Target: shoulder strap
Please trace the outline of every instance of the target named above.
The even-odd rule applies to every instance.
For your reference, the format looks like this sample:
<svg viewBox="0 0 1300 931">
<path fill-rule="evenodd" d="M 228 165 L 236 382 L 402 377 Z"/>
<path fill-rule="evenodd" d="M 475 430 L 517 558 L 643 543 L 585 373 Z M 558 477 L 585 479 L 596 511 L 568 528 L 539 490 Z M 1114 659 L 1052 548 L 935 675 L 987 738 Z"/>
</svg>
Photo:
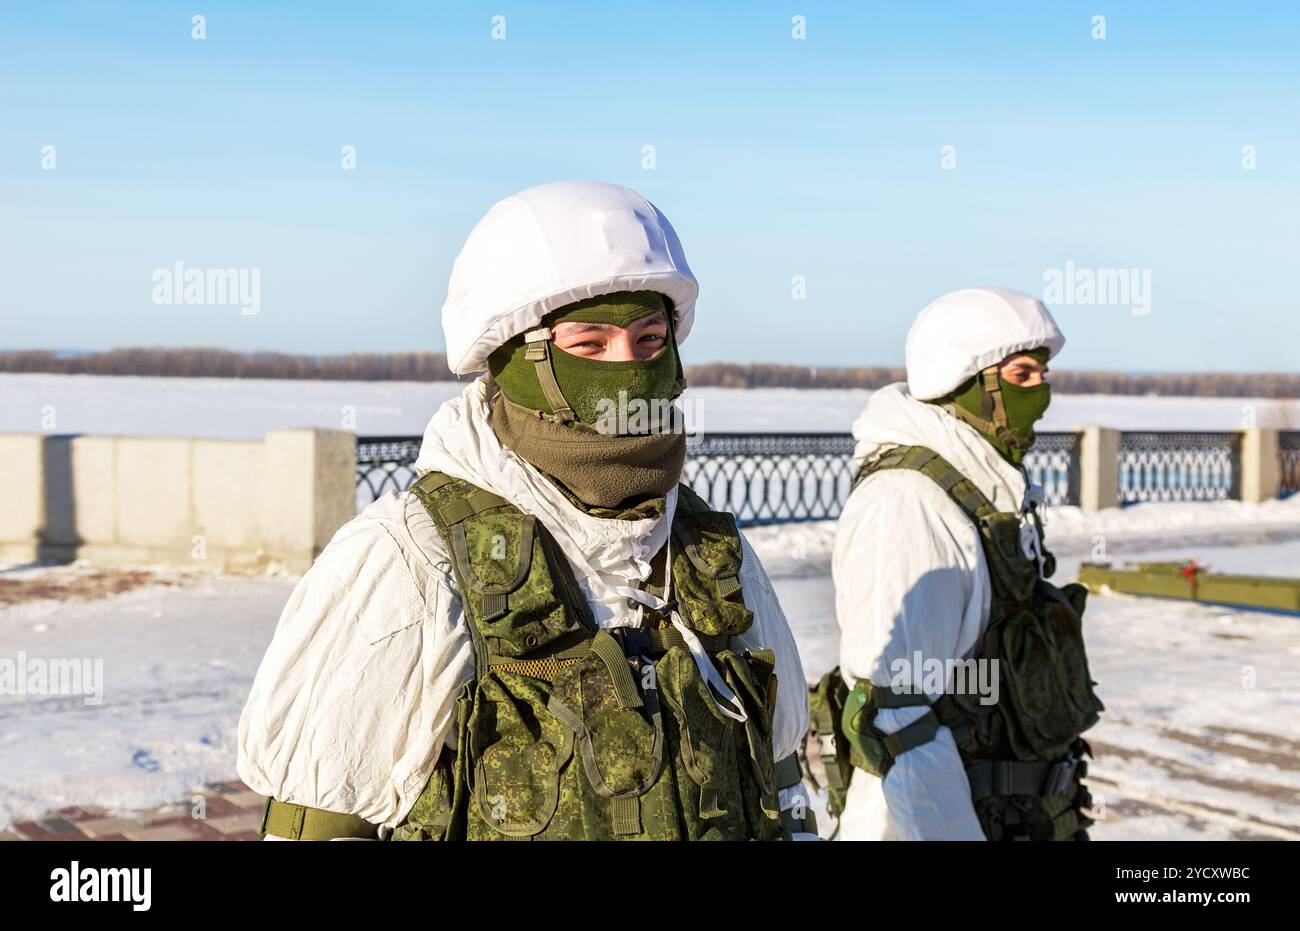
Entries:
<svg viewBox="0 0 1300 931">
<path fill-rule="evenodd" d="M 532 577 L 535 559 L 544 559 L 551 595 L 566 607 L 578 629 L 585 631 L 584 638 L 595 629 L 589 606 L 568 561 L 541 524 L 505 498 L 460 479 L 438 472 L 427 472 L 409 488 L 430 515 L 446 545 L 473 643 L 480 678 L 497 655 L 492 642 L 484 640 L 486 626 L 506 616 L 511 610 L 510 597 Z M 517 523 L 517 532 L 511 531 L 514 565 L 505 572 L 495 571 L 490 582 L 476 570 L 469 532 L 478 520 L 499 520 L 503 516 Z M 554 641 L 566 638 L 544 636 L 544 631 L 537 634 L 537 650 L 545 649 Z M 493 556 L 493 568 L 510 565 Z"/>
<path fill-rule="evenodd" d="M 487 672 L 489 652 L 481 634 L 470 595 L 477 581 L 470 560 L 463 530 L 458 534 L 454 530 L 466 520 L 493 507 L 510 505 L 505 500 L 468 482 L 434 470 L 422 476 L 408 489 L 421 503 L 433 521 L 447 549 L 466 619 L 476 663 L 476 678 L 482 678 Z M 485 593 L 482 599 L 485 611 L 508 606 L 508 594 Z"/>
<path fill-rule="evenodd" d="M 494 509 L 503 508 L 518 512 L 517 508 L 505 499 L 470 483 L 441 473 L 433 472 L 426 474 L 411 487 L 411 491 L 419 498 L 432 518 L 449 549 L 451 560 L 459 582 L 463 588 L 471 589 L 483 599 L 482 611 L 487 621 L 499 616 L 507 611 L 507 596 L 521 584 L 528 571 L 535 521 L 529 520 L 524 523 L 525 540 L 521 541 L 519 570 L 513 580 L 505 584 L 482 584 L 475 574 L 469 554 L 464 532 L 457 533 L 456 528 L 468 520 Z"/>
<path fill-rule="evenodd" d="M 921 472 L 937 484 L 962 510 L 973 521 L 977 523 L 983 518 L 998 511 L 978 487 L 935 451 L 923 446 L 904 446 L 890 449 L 871 463 L 864 464 L 858 475 L 857 482 L 876 472 L 888 469 L 906 469 Z"/>
<path fill-rule="evenodd" d="M 679 512 L 689 513 L 706 512 L 712 511 L 706 500 L 696 492 L 688 485 L 683 482 L 679 484 L 677 508 Z"/>
<path fill-rule="evenodd" d="M 494 507 L 514 507 L 505 499 L 475 485 L 440 472 L 427 472 L 409 488 L 425 506 L 441 531 L 470 517 Z M 439 495 L 435 494 L 446 489 L 455 494 L 449 495 Z"/>
</svg>

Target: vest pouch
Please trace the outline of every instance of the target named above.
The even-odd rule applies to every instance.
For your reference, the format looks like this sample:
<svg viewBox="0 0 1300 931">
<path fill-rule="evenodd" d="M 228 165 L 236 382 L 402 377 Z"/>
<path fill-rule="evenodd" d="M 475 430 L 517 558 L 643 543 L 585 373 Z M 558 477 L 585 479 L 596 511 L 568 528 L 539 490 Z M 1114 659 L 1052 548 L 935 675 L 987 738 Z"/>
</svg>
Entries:
<svg viewBox="0 0 1300 931">
<path fill-rule="evenodd" d="M 1092 692 L 1083 645 L 1080 620 L 1067 600 L 1061 595 L 1058 600 L 1042 600 L 1035 605 L 1037 610 L 1022 609 L 1011 614 L 1000 627 L 998 653 L 1002 688 L 1007 692 L 1008 742 L 1019 759 L 1049 759 L 1062 754 L 1079 734 L 1097 722 L 1100 703 Z"/>
<path fill-rule="evenodd" d="M 514 510 L 496 509 L 479 516 L 453 525 L 450 534 L 453 559 L 467 591 L 462 594 L 470 603 L 469 617 L 474 617 L 478 633 L 490 652 L 501 657 L 520 657 L 538 650 L 563 637 L 584 629 L 582 621 L 565 607 L 552 575 L 546 552 L 548 537 L 534 517 Z"/>
<path fill-rule="evenodd" d="M 768 650 L 746 651 L 743 656 L 731 650 L 718 652 L 715 659 L 725 682 L 741 700 L 746 710 L 747 721 L 743 724 L 753 782 L 752 786 L 742 785 L 749 821 L 756 835 L 762 836 L 762 828 L 772 828 L 771 822 L 780 823 L 780 804 L 776 782 L 772 736 L 772 721 L 775 708 L 777 685 L 774 653 Z"/>
<path fill-rule="evenodd" d="M 728 839 L 748 837 L 741 784 L 738 723 L 727 717 L 719 710 L 688 649 L 674 644 L 657 661 L 655 667 L 660 696 L 676 723 L 677 743 L 676 765 L 679 802 L 687 817 L 688 839 Z"/>
<path fill-rule="evenodd" d="M 747 717 L 744 728 L 755 779 L 765 795 L 774 795 L 776 790 L 773 761 L 771 721 L 775 706 L 776 682 L 774 671 L 774 655 L 769 651 L 746 652 L 743 657 L 732 650 L 725 650 L 716 654 L 715 661 L 721 672 L 724 681 L 741 700 L 745 708 Z"/>
<path fill-rule="evenodd" d="M 638 680 L 617 642 L 604 630 L 596 636 L 602 642 L 582 660 L 556 677 L 549 704 L 550 712 L 576 735 L 576 750 L 593 791 L 603 798 L 624 798 L 645 795 L 660 778 L 665 758 L 665 732 L 656 688 L 641 689 Z"/>
<path fill-rule="evenodd" d="M 419 796 L 402 824 L 395 829 L 390 839 L 394 841 L 438 841 L 447 839 L 449 823 L 453 809 L 452 802 L 454 777 L 450 766 L 444 764 L 441 757 L 426 786 Z M 442 757 L 448 756 L 444 751 Z"/>
<path fill-rule="evenodd" d="M 1021 549 L 1021 522 L 1018 514 L 1007 512 L 999 512 L 984 517 L 978 522 L 988 568 L 993 577 L 994 588 L 1007 599 L 1018 602 L 1024 602 L 1032 596 L 1035 584 L 1039 577 L 1039 569 L 1036 561 L 1025 556 Z"/>
<path fill-rule="evenodd" d="M 395 828 L 390 839 L 396 841 L 433 841 L 463 839 L 465 827 L 463 817 L 457 817 L 457 813 L 463 812 L 465 784 L 456 751 L 445 745 L 440 752 L 429 780 L 402 823 Z M 466 684 L 457 700 L 457 746 L 465 746 L 472 704 L 472 684 Z"/>
<path fill-rule="evenodd" d="M 561 773 L 573 758 L 575 733 L 547 708 L 548 697 L 544 681 L 512 673 L 490 672 L 477 682 L 472 714 L 467 729 L 467 772 L 472 782 L 472 794 L 476 811 L 471 811 L 468 839 L 488 839 L 497 834 L 518 837 L 534 836 L 544 830 L 555 813 L 559 798 Z"/>
<path fill-rule="evenodd" d="M 1075 794 L 1073 788 L 1069 794 L 1048 797 L 1028 796 L 995 796 L 974 803 L 976 814 L 989 841 L 1025 840 L 1036 841 L 1061 841 L 1073 839 L 1077 832 L 1093 823 L 1078 813 L 1075 803 Z"/>
<path fill-rule="evenodd" d="M 800 753 L 805 779 L 814 789 L 827 793 L 827 813 L 838 822 L 845 807 L 847 792 L 853 776 L 850 747 L 843 730 L 842 717 L 849 691 L 838 666 L 821 677 L 815 687 L 809 687 L 808 702 L 810 726 Z"/>
<path fill-rule="evenodd" d="M 964 753 L 977 758 L 994 758 L 1005 755 L 1009 727 L 1002 698 L 1006 690 L 1004 674 L 999 667 L 998 702 L 991 705 L 983 704 L 979 694 L 949 693 L 940 696 L 932 705 L 940 722 L 949 728 L 959 749 Z"/>
<path fill-rule="evenodd" d="M 673 595 L 680 608 L 679 614 L 684 624 L 695 632 L 712 636 L 734 636 L 746 632 L 753 623 L 753 614 L 745 607 L 739 575 L 744 553 L 733 514 L 718 512 L 696 512 L 679 510 L 674 519 Z"/>
<path fill-rule="evenodd" d="M 1074 712 L 1074 720 L 1079 723 L 1076 735 L 1096 724 L 1104 707 L 1094 690 L 1096 683 L 1091 679 L 1082 629 L 1082 614 L 1086 603 L 1087 589 L 1078 583 L 1071 583 L 1061 588 L 1041 580 L 1038 584 L 1039 601 L 1044 619 L 1052 631 L 1062 661 L 1061 669 L 1064 686 L 1069 697 L 1069 706 Z"/>
</svg>

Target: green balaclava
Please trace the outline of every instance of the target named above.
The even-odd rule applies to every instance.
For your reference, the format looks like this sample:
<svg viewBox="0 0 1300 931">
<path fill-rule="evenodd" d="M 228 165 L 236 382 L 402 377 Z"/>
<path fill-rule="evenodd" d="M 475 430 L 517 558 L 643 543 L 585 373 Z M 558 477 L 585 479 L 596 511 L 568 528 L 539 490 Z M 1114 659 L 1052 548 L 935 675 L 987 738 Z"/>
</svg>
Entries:
<svg viewBox="0 0 1300 931">
<path fill-rule="evenodd" d="M 604 324 L 625 327 L 656 312 L 662 312 L 670 325 L 666 348 L 652 359 L 611 362 L 590 359 L 564 352 L 548 342 L 528 342 L 526 334 L 520 334 L 493 352 L 489 358 L 489 371 L 508 399 L 521 406 L 566 420 L 576 420 L 594 426 L 623 393 L 629 400 L 666 401 L 680 393 L 681 370 L 672 331 L 672 314 L 664 297 L 655 291 L 620 292 L 567 305 L 545 317 L 538 330 L 547 330 L 563 322 Z M 562 398 L 547 390 L 549 366 Z"/>
<path fill-rule="evenodd" d="M 514 338 L 489 355 L 489 370 L 500 391 L 493 400 L 492 425 L 502 443 L 556 481 L 574 503 L 599 516 L 620 517 L 646 516 L 629 513 L 661 499 L 678 482 L 685 457 L 685 437 L 668 406 L 685 386 L 674 337 L 672 308 L 656 291 L 619 292 L 569 305 L 550 313 L 537 328 Z M 561 351 L 549 339 L 550 329 L 561 322 L 601 323 L 624 327 L 658 311 L 669 321 L 666 347 L 652 359 L 610 362 L 584 358 Z M 616 417 L 623 403 L 624 418 Z"/>
<path fill-rule="evenodd" d="M 1050 385 L 1045 381 L 1033 387 L 1013 385 L 1000 377 L 998 363 L 984 369 L 938 403 L 954 414 L 980 431 L 1005 459 L 1018 466 L 1035 439 L 1033 426 L 1043 415 L 1050 403 L 1051 395 Z M 1051 355 L 1046 347 L 1025 352 L 1045 365 Z"/>
</svg>

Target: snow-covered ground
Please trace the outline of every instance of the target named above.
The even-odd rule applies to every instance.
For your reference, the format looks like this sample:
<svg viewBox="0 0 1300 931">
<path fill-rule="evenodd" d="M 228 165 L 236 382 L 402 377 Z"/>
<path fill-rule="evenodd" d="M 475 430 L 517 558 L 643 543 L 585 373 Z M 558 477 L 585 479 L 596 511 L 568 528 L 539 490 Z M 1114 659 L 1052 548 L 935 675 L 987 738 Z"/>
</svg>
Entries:
<svg viewBox="0 0 1300 931">
<path fill-rule="evenodd" d="M 345 429 L 364 435 L 420 435 L 436 407 L 463 389 L 460 383 L 370 382 L 87 376 L 0 373 L 0 432 L 38 432 L 229 437 L 256 437 L 275 429 L 310 426 Z M 1041 428 L 1050 432 L 1090 424 L 1137 430 L 1229 430 L 1246 424 L 1300 430 L 1300 400 L 1132 397 L 1093 395 L 1056 395 Z M 685 397 L 692 402 L 690 426 L 707 432 L 847 432 L 871 395 L 865 390 L 734 389 L 691 388 Z"/>
<path fill-rule="evenodd" d="M 87 704 L 82 696 L 0 696 L 0 826 L 78 802 L 125 810 L 184 798 L 202 783 L 233 777 L 235 727 L 250 682 L 295 579 L 223 577 L 159 570 L 151 583 L 109 597 L 24 599 L 0 607 L 0 658 L 83 658 L 103 660 L 103 704 Z M 1267 837 L 1300 838 L 1300 617 L 1111 595 L 1091 599 L 1086 624 L 1093 673 L 1108 711 L 1090 737 L 1098 755 L 1091 773 L 1105 816 L 1093 833 L 1098 839 Z M 1093 516 L 1062 507 L 1049 512 L 1049 542 L 1062 558 L 1057 580 L 1067 579 L 1102 540 L 1110 559 L 1193 557 L 1222 569 L 1300 576 L 1300 499 L 1254 506 L 1232 503 L 1185 505 L 1148 504 Z M 832 523 L 753 528 L 747 532 L 767 566 L 795 631 L 810 678 L 835 665 L 838 639 L 828 570 Z M 0 571 L 0 585 L 23 580 L 50 582 L 52 587 L 94 570 L 63 567 Z"/>
<path fill-rule="evenodd" d="M 17 662 L 21 650 L 28 662 L 53 659 L 102 660 L 101 705 L 93 695 L 0 695 L 0 825 L 40 815 L 54 808 L 88 802 L 123 810 L 185 799 L 191 790 L 207 782 L 234 777 L 236 720 L 294 578 L 241 578 L 160 571 L 157 583 L 108 597 L 88 599 L 37 599 L 0 607 L 0 658 Z M 75 568 L 4 571 L 0 579 L 17 580 L 76 574 Z"/>
</svg>

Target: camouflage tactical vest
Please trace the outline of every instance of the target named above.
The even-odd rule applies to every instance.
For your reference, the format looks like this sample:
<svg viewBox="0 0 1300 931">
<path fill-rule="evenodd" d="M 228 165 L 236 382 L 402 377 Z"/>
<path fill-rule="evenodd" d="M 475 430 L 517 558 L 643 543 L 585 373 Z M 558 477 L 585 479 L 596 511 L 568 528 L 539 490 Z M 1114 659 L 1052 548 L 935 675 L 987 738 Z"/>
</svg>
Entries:
<svg viewBox="0 0 1300 931">
<path fill-rule="evenodd" d="M 1090 748 L 1080 735 L 1097 722 L 1103 705 L 1094 693 L 1081 631 L 1087 589 L 1073 582 L 1059 589 L 1040 576 L 1038 561 L 1022 552 L 1019 513 L 998 511 L 980 490 L 934 451 L 921 447 L 900 447 L 865 466 L 854 482 L 886 469 L 916 469 L 937 483 L 976 525 L 993 586 L 988 625 L 974 659 L 997 660 L 998 701 L 985 705 L 978 694 L 944 693 L 921 719 L 888 736 L 872 723 L 878 709 L 930 704 L 925 695 L 902 694 L 861 679 L 846 699 L 842 719 L 853 765 L 882 777 L 898 755 L 933 738 L 940 724 L 952 730 L 970 783 L 975 810 L 987 839 L 1086 840 L 1085 829 L 1093 822 L 1080 811 L 1092 804 L 1083 782 Z M 1053 575 L 1056 560 L 1044 550 L 1043 576 Z M 1033 512 L 1041 539 L 1041 525 Z"/>
<path fill-rule="evenodd" d="M 772 755 L 771 724 L 777 686 L 772 651 L 733 651 L 730 638 L 746 632 L 754 618 L 742 599 L 739 571 L 743 552 L 733 516 L 713 511 L 685 486 L 681 487 L 672 528 L 672 597 L 683 623 L 699 637 L 727 685 L 742 700 L 748 720 L 742 724 L 720 712 L 683 638 L 663 612 L 650 612 L 646 629 L 599 630 L 567 559 L 542 524 L 495 494 L 439 473 L 429 473 L 411 487 L 434 520 L 447 546 L 474 650 L 477 670 L 457 700 L 456 750 L 444 749 L 426 786 L 392 839 L 778 839 L 788 835 L 781 821 Z"/>
</svg>

